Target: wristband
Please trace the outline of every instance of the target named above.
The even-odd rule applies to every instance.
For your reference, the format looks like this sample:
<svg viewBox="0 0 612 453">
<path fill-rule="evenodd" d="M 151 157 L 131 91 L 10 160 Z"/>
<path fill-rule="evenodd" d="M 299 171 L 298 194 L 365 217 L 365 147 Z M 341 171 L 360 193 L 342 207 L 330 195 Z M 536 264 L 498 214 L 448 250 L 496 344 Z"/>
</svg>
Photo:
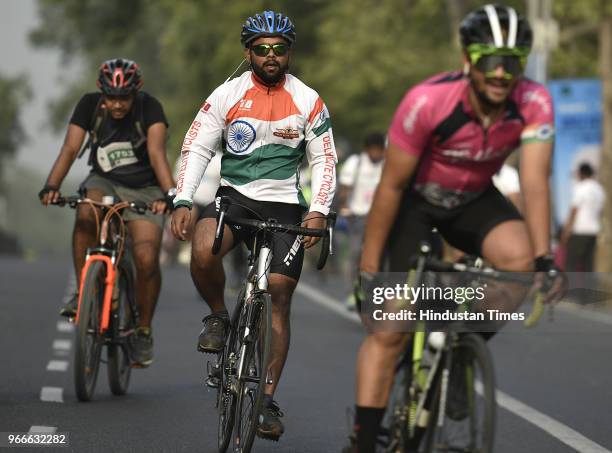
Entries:
<svg viewBox="0 0 612 453">
<path fill-rule="evenodd" d="M 556 268 L 553 256 L 549 255 L 544 255 L 537 257 L 534 261 L 534 267 L 536 272 L 548 272 Z"/>
<path fill-rule="evenodd" d="M 190 211 L 192 208 L 192 202 L 191 202 L 187 200 L 179 200 L 174 203 L 174 208 L 176 209 L 180 207 L 185 207 L 189 209 Z"/>
</svg>

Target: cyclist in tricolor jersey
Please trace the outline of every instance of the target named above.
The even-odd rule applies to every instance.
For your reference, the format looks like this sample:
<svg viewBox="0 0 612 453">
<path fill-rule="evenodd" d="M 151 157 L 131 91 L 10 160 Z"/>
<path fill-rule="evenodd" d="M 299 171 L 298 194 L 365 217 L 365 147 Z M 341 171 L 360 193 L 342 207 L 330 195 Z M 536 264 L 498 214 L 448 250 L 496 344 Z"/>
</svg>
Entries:
<svg viewBox="0 0 612 453">
<path fill-rule="evenodd" d="M 271 11 L 265 11 L 247 19 L 242 29 L 241 40 L 251 70 L 217 88 L 202 105 L 184 139 L 173 219 L 173 232 L 180 239 L 184 239 L 194 193 L 212 156 L 220 150 L 223 154 L 221 165 L 221 185 L 216 196 L 227 195 L 235 200 L 227 215 L 245 218 L 275 218 L 279 223 L 298 224 L 308 228 L 323 228 L 335 192 L 337 159 L 328 111 L 318 94 L 288 72 L 295 35 L 294 26 L 287 16 Z M 289 320 L 291 297 L 300 276 L 305 249 L 314 245 L 319 238 L 309 237 L 302 238 L 291 234 L 276 234 L 269 286 L 273 304 L 272 319 L 273 328 L 271 360 L 269 370 L 273 383 L 266 386 L 264 408 L 258 428 L 258 436 L 276 440 L 285 431 L 279 418 L 282 414 L 272 397 L 279 380 L 288 352 L 290 332 Z M 194 283 L 212 311 L 205 319 L 197 347 L 200 352 L 216 353 L 223 349 L 229 319 L 223 297 L 225 278 L 220 258 L 241 241 L 252 247 L 253 236 L 241 229 L 227 227 L 219 255 L 212 255 L 211 249 L 214 238 L 219 198 L 204 211 L 203 218 L 197 224 L 193 241 L 191 272 Z M 308 207 L 301 191 L 299 167 L 305 156 L 309 161 L 312 177 L 312 199 Z"/>
<path fill-rule="evenodd" d="M 403 272 L 409 268 L 409 258 L 417 252 L 420 241 L 427 238 L 434 226 L 451 245 L 467 253 L 482 256 L 497 268 L 510 271 L 554 272 L 550 249 L 550 203 L 549 178 L 553 148 L 553 112 L 551 98 L 545 86 L 522 77 L 533 34 L 527 21 L 512 8 L 498 5 L 485 5 L 467 15 L 460 28 L 465 64 L 464 71 L 437 75 L 409 90 L 397 109 L 390 127 L 387 158 L 368 219 L 360 268 L 362 281 L 378 271 L 385 246 L 389 242 L 390 271 Z M 373 453 L 379 429 L 393 384 L 395 365 L 409 338 L 409 333 L 377 332 L 366 336 L 358 355 L 355 430 L 355 438 L 345 452 Z M 510 152 L 519 147 L 521 151 L 520 171 L 525 217 L 492 185 L 492 177 L 499 169 Z M 560 296 L 563 284 L 558 279 L 548 294 L 548 299 L 555 300 Z"/>
</svg>

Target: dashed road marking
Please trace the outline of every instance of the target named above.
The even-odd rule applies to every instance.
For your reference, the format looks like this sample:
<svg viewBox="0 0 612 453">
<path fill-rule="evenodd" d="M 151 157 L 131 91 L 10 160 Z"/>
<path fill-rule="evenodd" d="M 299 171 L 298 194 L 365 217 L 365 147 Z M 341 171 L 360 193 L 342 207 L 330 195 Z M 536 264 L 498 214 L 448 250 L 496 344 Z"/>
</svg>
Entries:
<svg viewBox="0 0 612 453">
<path fill-rule="evenodd" d="M 63 388 L 59 387 L 42 387 L 40 397 L 43 402 L 56 402 L 63 403 Z"/>
<path fill-rule="evenodd" d="M 63 372 L 67 371 L 69 363 L 68 361 L 64 360 L 51 360 L 47 365 L 46 370 L 49 371 L 58 371 Z"/>
<path fill-rule="evenodd" d="M 52 347 L 56 352 L 60 350 L 67 351 L 71 350 L 71 346 L 72 342 L 69 340 L 55 340 L 54 339 Z"/>
<path fill-rule="evenodd" d="M 75 327 L 74 324 L 67 321 L 66 321 L 61 320 L 57 322 L 57 331 L 65 333 L 69 333 L 73 332 Z"/>
<path fill-rule="evenodd" d="M 57 427 L 48 426 L 34 425 L 30 427 L 29 432 L 30 433 L 53 433 L 57 432 Z"/>
</svg>

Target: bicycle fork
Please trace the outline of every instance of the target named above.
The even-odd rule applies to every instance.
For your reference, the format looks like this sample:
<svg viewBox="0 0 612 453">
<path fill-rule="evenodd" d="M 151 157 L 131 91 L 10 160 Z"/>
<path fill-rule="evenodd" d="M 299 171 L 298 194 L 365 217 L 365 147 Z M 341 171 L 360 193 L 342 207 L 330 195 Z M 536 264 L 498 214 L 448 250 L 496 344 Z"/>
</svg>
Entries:
<svg viewBox="0 0 612 453">
<path fill-rule="evenodd" d="M 246 321 L 242 337 L 238 370 L 238 379 L 252 380 L 254 378 L 250 376 L 249 370 L 245 365 L 246 349 L 249 344 L 255 340 L 252 337 L 251 326 L 254 326 L 258 322 L 260 314 L 260 305 L 252 303 L 256 296 L 267 292 L 269 280 L 270 266 L 272 258 L 272 251 L 269 246 L 265 245 L 260 248 L 257 260 L 257 271 L 253 276 L 249 271 L 249 276 L 247 286 L 245 294 L 249 297 L 246 299 L 247 309 Z M 260 375 L 264 374 L 264 370 L 260 370 Z M 267 370 L 265 370 L 266 377 L 268 375 Z M 246 371 L 247 376 L 243 375 Z"/>
</svg>

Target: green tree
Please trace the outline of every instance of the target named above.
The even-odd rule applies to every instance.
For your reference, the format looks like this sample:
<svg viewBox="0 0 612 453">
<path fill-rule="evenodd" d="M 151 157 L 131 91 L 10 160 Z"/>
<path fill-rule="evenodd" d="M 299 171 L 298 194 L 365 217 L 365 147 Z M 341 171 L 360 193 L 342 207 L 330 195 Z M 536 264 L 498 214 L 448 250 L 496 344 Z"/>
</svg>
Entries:
<svg viewBox="0 0 612 453">
<path fill-rule="evenodd" d="M 14 155 L 20 144 L 26 139 L 22 124 L 19 119 L 19 113 L 22 103 L 29 98 L 30 94 L 27 82 L 22 77 L 12 78 L 0 77 L 0 105 L 2 105 L 0 112 L 0 169 L 5 161 Z"/>
<path fill-rule="evenodd" d="M 170 152 L 176 157 L 184 133 L 200 105 L 212 90 L 225 80 L 243 58 L 239 40 L 240 27 L 245 18 L 255 12 L 270 8 L 283 11 L 294 19 L 298 34 L 291 71 L 320 93 L 330 109 L 336 137 L 346 139 L 356 147 L 365 134 L 373 130 L 385 130 L 396 107 L 406 90 L 423 79 L 445 70 L 462 69 L 462 58 L 458 44 L 458 24 L 466 12 L 483 4 L 480 0 L 338 0 L 332 2 L 321 0 L 286 1 L 262 0 L 156 0 L 39 0 L 41 26 L 31 34 L 34 43 L 59 47 L 67 59 L 78 55 L 88 68 L 83 82 L 69 90 L 56 107 L 57 123 L 63 126 L 67 114 L 85 88 L 94 89 L 95 71 L 102 60 L 115 56 L 125 56 L 140 62 L 145 78 L 145 88 L 161 99 L 171 124 Z M 597 28 L 597 4 L 603 0 L 556 0 L 554 13 L 561 27 L 562 43 L 551 59 L 551 73 L 554 77 L 596 75 L 597 45 L 594 38 Z M 525 13 L 525 1 L 509 0 L 505 2 Z"/>
</svg>

